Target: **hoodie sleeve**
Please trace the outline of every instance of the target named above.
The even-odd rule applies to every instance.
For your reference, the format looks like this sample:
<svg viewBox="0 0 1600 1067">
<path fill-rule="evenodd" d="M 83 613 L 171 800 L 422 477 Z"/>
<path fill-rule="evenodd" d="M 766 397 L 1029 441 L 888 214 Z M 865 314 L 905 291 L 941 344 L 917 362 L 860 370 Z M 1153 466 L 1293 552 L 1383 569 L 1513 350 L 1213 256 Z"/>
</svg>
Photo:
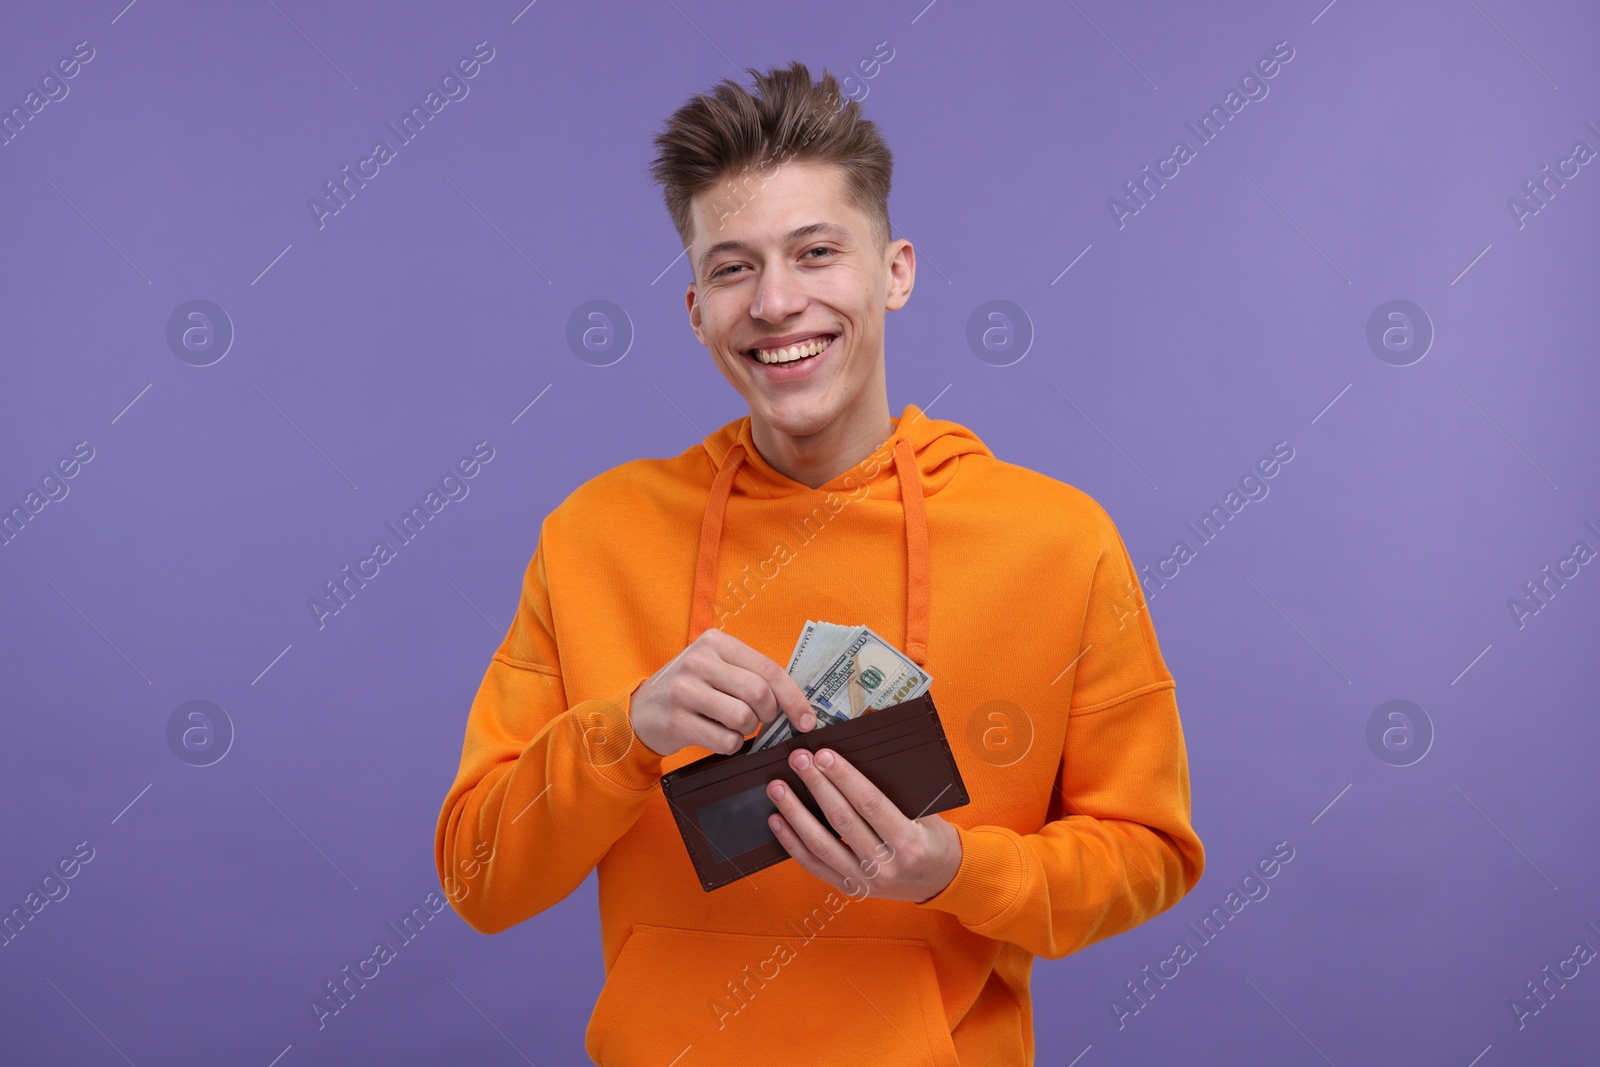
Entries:
<svg viewBox="0 0 1600 1067">
<path fill-rule="evenodd" d="M 1188 768 L 1173 681 L 1161 657 L 1147 607 L 1130 558 L 1109 517 L 1101 510 L 1103 535 L 1086 602 L 1062 753 L 1043 828 L 1027 835 L 1002 826 L 958 827 L 963 853 L 958 873 L 945 889 L 920 905 L 950 912 L 974 933 L 1015 944 L 1041 957 L 1057 959 L 1136 926 L 1171 907 L 1197 884 L 1204 867 L 1204 849 L 1191 824 Z"/>
<path fill-rule="evenodd" d="M 662 759 L 634 736 L 629 723 L 633 691 L 648 675 L 630 678 L 613 693 L 569 706 L 563 682 L 544 564 L 544 533 L 527 568 L 516 616 L 490 663 L 468 713 L 459 771 L 443 802 L 436 829 L 436 866 L 447 897 L 467 924 L 484 933 L 498 933 L 556 904 L 582 883 L 613 843 L 633 825 L 660 780 Z"/>
</svg>

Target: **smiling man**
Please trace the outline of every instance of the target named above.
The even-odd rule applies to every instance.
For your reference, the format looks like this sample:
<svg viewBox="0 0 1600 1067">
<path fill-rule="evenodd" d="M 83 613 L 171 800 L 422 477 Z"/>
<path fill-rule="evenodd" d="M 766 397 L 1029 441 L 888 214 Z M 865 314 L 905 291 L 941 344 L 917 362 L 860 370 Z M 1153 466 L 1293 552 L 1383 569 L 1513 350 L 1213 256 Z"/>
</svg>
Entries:
<svg viewBox="0 0 1600 1067">
<path fill-rule="evenodd" d="M 889 242 L 885 220 L 874 220 L 853 203 L 844 171 L 836 164 L 792 160 L 762 179 L 754 201 L 746 204 L 747 186 L 707 189 L 693 205 L 691 226 L 708 234 L 685 298 L 696 337 L 713 353 L 721 371 L 750 407 L 754 444 L 776 469 L 813 488 L 860 461 L 888 438 L 894 429 L 887 398 L 883 344 L 885 311 L 902 308 L 910 294 L 915 274 L 915 252 L 908 241 Z M 753 229 L 758 220 L 795 220 L 794 228 L 763 236 L 719 236 L 726 231 Z M 818 214 L 821 201 L 832 207 L 829 221 L 806 221 Z"/>
<path fill-rule="evenodd" d="M 754 94 L 728 80 L 678 108 L 656 139 L 654 170 L 694 275 L 685 295 L 690 328 L 750 410 L 673 458 L 626 462 L 583 483 L 544 519 L 510 628 L 490 664 L 469 712 L 460 766 L 436 823 L 436 861 L 447 896 L 470 926 L 490 934 L 554 906 L 597 869 L 605 980 L 585 1033 L 586 1052 L 599 1064 L 1032 1064 L 1034 1047 L 1029 976 L 1036 955 L 1055 960 L 1158 915 L 1195 886 L 1205 852 L 1190 823 L 1189 774 L 1174 692 L 1131 561 L 1107 512 L 1077 488 L 997 458 L 970 429 L 907 405 L 895 418 L 886 399 L 885 321 L 913 292 L 915 250 L 891 235 L 887 206 L 893 156 L 855 100 L 841 108 L 837 82 L 797 64 L 754 76 Z M 661 775 L 714 752 L 729 753 L 781 715 L 803 732 L 816 725 L 803 692 L 779 663 L 808 619 L 871 626 L 926 671 L 971 803 L 927 817 L 897 810 L 857 769 L 824 747 L 790 757 L 827 819 L 826 825 L 775 783 L 771 832 L 793 858 L 707 894 L 702 890 L 659 782 Z"/>
</svg>

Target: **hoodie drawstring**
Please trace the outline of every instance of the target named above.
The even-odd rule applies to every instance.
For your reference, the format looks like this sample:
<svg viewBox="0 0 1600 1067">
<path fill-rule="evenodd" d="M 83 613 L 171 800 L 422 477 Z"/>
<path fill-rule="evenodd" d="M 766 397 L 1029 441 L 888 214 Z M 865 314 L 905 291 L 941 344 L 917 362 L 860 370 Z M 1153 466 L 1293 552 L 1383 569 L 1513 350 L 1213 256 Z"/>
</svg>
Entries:
<svg viewBox="0 0 1600 1067">
<path fill-rule="evenodd" d="M 930 587 L 928 539 L 920 472 L 916 466 L 910 442 L 904 437 L 899 437 L 893 449 L 901 490 L 908 560 L 906 595 L 906 655 L 919 666 L 925 665 L 929 623 Z"/>
<path fill-rule="evenodd" d="M 893 454 L 901 491 L 907 551 L 905 655 L 920 667 L 926 664 L 930 603 L 930 589 L 928 540 L 922 484 L 910 441 L 902 436 L 895 441 Z M 687 641 L 691 642 L 711 625 L 715 584 L 725 512 L 735 476 L 747 453 L 741 442 L 731 445 L 711 486 L 702 520 Z"/>
<path fill-rule="evenodd" d="M 730 448 L 712 484 L 703 515 L 688 636 L 690 643 L 710 626 L 713 603 L 712 593 L 716 577 L 724 515 L 734 478 L 745 456 L 743 443 L 734 443 Z"/>
</svg>

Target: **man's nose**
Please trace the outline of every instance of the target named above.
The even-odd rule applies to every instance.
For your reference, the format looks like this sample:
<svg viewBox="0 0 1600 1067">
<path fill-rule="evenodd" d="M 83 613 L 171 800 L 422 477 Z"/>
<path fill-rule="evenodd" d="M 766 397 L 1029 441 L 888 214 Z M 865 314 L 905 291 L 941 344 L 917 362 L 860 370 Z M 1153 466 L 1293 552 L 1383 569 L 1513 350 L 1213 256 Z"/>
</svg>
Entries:
<svg viewBox="0 0 1600 1067">
<path fill-rule="evenodd" d="M 773 321 L 779 321 L 789 317 L 804 307 L 805 297 L 788 267 L 778 267 L 764 272 L 759 283 L 756 300 L 750 312 L 756 317 Z"/>
</svg>

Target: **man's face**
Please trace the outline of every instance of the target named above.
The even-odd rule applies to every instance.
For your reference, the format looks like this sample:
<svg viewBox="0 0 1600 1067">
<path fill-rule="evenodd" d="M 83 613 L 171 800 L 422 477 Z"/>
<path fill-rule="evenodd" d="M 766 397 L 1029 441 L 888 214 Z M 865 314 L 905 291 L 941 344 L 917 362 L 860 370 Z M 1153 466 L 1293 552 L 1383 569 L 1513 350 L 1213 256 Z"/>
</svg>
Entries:
<svg viewBox="0 0 1600 1067">
<path fill-rule="evenodd" d="M 692 203 L 693 237 L 689 253 L 696 276 L 685 297 L 696 337 L 710 350 L 726 380 L 746 399 L 754 419 L 790 436 L 811 435 L 853 409 L 874 385 L 882 392 L 885 314 L 906 304 L 914 278 L 914 252 L 903 238 L 879 250 L 868 217 L 848 200 L 843 170 L 831 164 L 789 162 L 773 170 L 753 170 L 699 193 Z M 783 349 L 782 362 L 762 362 L 753 351 Z"/>
</svg>

